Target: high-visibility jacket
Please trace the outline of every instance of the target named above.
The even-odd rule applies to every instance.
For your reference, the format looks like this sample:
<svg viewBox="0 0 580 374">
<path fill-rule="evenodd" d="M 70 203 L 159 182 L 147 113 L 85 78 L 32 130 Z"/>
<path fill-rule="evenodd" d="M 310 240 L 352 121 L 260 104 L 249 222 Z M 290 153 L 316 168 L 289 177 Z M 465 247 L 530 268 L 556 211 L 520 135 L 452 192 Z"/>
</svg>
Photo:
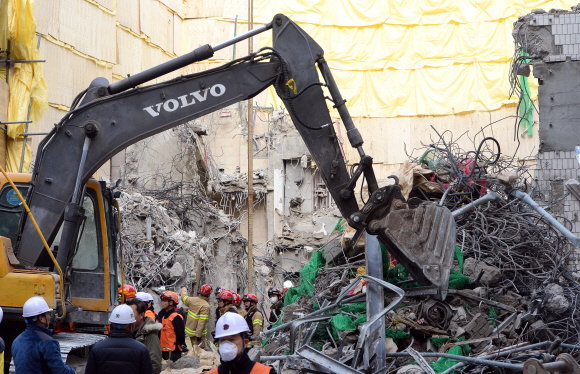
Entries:
<svg viewBox="0 0 580 374">
<path fill-rule="evenodd" d="M 163 351 L 172 351 L 181 350 L 181 346 L 177 342 L 177 336 L 176 332 L 174 328 L 173 321 L 176 318 L 184 319 L 178 312 L 174 311 L 168 316 L 163 316 L 162 320 L 161 322 L 163 326 L 160 335 L 160 341 L 161 347 Z"/>
<path fill-rule="evenodd" d="M 208 301 L 208 297 L 201 295 L 197 297 L 191 297 L 187 296 L 187 290 L 184 286 L 181 291 L 181 296 L 183 303 L 189 308 L 185 328 L 186 334 L 190 337 L 204 338 L 207 332 L 207 327 L 210 311 L 210 307 Z"/>
<path fill-rule="evenodd" d="M 224 363 L 208 372 L 207 374 L 217 374 L 221 373 L 233 372 L 232 369 L 236 370 L 235 373 L 264 374 L 276 373 L 272 367 L 264 365 L 258 362 L 255 362 L 249 359 L 247 353 L 243 353 L 239 360 L 228 362 L 230 363 Z M 235 367 L 231 367 L 230 364 L 235 364 Z M 220 372 L 220 367 L 222 368 Z"/>
<path fill-rule="evenodd" d="M 246 322 L 248 325 L 249 329 L 253 332 L 252 336 L 258 336 L 262 332 L 263 328 L 263 317 L 262 313 L 258 310 L 256 305 L 252 305 L 247 311 L 245 318 Z"/>
<path fill-rule="evenodd" d="M 156 321 L 156 315 L 154 311 L 148 309 L 145 313 L 145 317 L 149 317 L 150 318 L 154 321 Z"/>
</svg>

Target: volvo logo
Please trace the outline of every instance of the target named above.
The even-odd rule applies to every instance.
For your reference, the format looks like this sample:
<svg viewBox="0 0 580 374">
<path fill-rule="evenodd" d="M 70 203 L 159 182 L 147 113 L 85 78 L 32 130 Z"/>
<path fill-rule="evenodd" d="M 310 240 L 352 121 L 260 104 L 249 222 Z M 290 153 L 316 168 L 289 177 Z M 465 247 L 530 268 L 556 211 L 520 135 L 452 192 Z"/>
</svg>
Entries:
<svg viewBox="0 0 580 374">
<path fill-rule="evenodd" d="M 143 108 L 143 110 L 150 114 L 153 118 L 159 116 L 160 112 L 163 110 L 167 112 L 172 112 L 178 109 L 186 107 L 207 100 L 208 94 L 214 97 L 222 96 L 226 90 L 225 86 L 221 84 L 216 84 L 209 88 L 193 92 L 187 95 L 180 96 L 175 99 L 170 99 L 160 103 L 147 107 Z"/>
</svg>

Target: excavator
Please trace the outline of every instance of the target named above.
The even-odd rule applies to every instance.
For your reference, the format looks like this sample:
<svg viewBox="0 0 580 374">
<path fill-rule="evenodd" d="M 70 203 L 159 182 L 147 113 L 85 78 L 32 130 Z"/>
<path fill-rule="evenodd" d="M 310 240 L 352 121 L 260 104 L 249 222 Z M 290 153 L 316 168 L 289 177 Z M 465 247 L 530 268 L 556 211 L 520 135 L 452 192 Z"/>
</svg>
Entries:
<svg viewBox="0 0 580 374">
<path fill-rule="evenodd" d="M 324 51 L 306 32 L 284 15 L 278 13 L 270 23 L 214 46 L 204 45 L 189 53 L 111 84 L 105 78 L 97 78 L 75 98 L 70 110 L 39 144 L 32 174 L 8 174 L 0 178 L 0 305 L 4 310 L 5 320 L 0 327 L 0 336 L 7 337 L 6 325 L 22 332 L 22 306 L 27 299 L 36 295 L 42 296 L 55 311 L 54 320 L 61 323 L 108 325 L 108 311 L 117 304 L 118 252 L 116 242 L 119 226 L 114 190 L 90 177 L 115 154 L 138 141 L 243 100 L 248 100 L 273 85 L 310 152 L 338 209 L 351 227 L 357 230 L 353 244 L 365 233 L 375 236 L 418 283 L 440 298 L 445 298 L 455 245 L 455 223 L 450 211 L 444 207 L 425 202 L 418 206 L 409 206 L 396 179 L 394 184 L 380 187 L 374 174 L 372 157 L 364 153 L 362 137 L 354 124 L 324 56 Z M 273 45 L 213 69 L 151 85 L 145 83 L 193 63 L 211 58 L 215 52 L 268 30 L 273 30 Z M 361 159 L 348 172 L 329 111 L 327 101 L 338 111 L 352 147 L 358 151 Z M 370 196 L 361 208 L 357 202 L 355 188 L 362 178 L 366 183 Z"/>
</svg>

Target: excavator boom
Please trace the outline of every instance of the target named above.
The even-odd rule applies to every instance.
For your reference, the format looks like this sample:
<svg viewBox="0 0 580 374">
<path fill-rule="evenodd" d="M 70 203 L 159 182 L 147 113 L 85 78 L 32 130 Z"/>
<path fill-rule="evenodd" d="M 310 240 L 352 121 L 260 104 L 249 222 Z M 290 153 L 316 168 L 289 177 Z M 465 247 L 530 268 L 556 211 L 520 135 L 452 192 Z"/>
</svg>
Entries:
<svg viewBox="0 0 580 374">
<path fill-rule="evenodd" d="M 254 54 L 211 70 L 148 86 L 137 86 L 194 62 L 210 58 L 214 51 L 228 45 L 204 46 L 184 56 L 112 84 L 100 77 L 91 83 L 78 107 L 73 103 L 71 110 L 40 144 L 32 177 L 32 188 L 27 197 L 32 212 L 49 244 L 53 241 L 60 224 L 64 220 L 60 245 L 56 258 L 63 270 L 70 264 L 83 213 L 80 200 L 84 186 L 97 169 L 118 152 L 140 140 L 240 101 L 250 99 L 273 84 L 310 151 L 337 206 L 352 227 L 375 235 L 401 263 L 408 268 L 416 281 L 425 286 L 434 285 L 444 297 L 455 241 L 455 226 L 449 210 L 432 205 L 409 210 L 397 184 L 379 188 L 372 169 L 372 158 L 364 153 L 362 139 L 351 118 L 325 60 L 322 48 L 296 24 L 283 15 L 276 15 L 272 23 L 238 37 L 235 42 L 271 28 L 273 33 L 273 47 L 263 49 Z M 52 266 L 30 221 L 23 215 L 15 248 L 21 264 L 31 266 Z M 327 106 L 323 86 L 327 88 L 332 102 L 339 112 L 352 146 L 358 149 L 361 159 L 353 176 L 348 173 Z M 358 206 L 354 193 L 356 182 L 363 174 L 368 184 L 370 197 L 362 209 Z M 324 81 L 319 81 L 319 71 Z"/>
</svg>

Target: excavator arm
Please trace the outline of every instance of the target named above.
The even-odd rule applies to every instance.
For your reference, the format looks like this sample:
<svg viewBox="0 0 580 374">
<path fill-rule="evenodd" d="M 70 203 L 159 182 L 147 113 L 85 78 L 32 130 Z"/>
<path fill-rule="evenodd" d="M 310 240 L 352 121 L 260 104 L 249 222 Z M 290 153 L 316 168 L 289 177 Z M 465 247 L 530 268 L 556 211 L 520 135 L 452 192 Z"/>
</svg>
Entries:
<svg viewBox="0 0 580 374">
<path fill-rule="evenodd" d="M 362 137 L 355 127 L 325 60 L 322 48 L 296 24 L 283 15 L 276 15 L 271 23 L 216 46 L 203 46 L 188 54 L 113 84 L 102 78 L 94 79 L 80 104 L 73 103 L 71 110 L 39 145 L 32 180 L 32 187 L 27 199 L 32 212 L 49 244 L 53 241 L 60 224 L 64 220 L 57 260 L 62 269 L 70 268 L 79 229 L 84 216 L 81 201 L 87 181 L 104 163 L 121 150 L 138 141 L 240 101 L 252 98 L 273 84 L 289 112 L 291 118 L 310 151 L 337 206 L 350 225 L 361 233 L 365 230 L 375 235 L 411 273 L 416 281 L 425 286 L 435 286 L 441 296 L 445 296 L 455 241 L 455 224 L 447 208 L 424 204 L 417 209 L 409 209 L 397 184 L 379 188 L 372 167 L 372 158 L 364 153 Z M 269 29 L 273 31 L 273 46 L 215 69 L 148 86 L 139 85 L 187 65 L 211 57 L 215 51 Z M 31 266 L 51 266 L 50 261 L 31 222 L 23 215 L 16 244 L 17 256 L 21 264 Z M 353 176 L 348 173 L 326 103 L 330 99 L 341 115 L 351 145 L 357 149 L 361 157 Z M 358 205 L 354 193 L 355 184 L 363 175 L 369 187 L 370 198 L 361 209 Z M 329 91 L 330 97 L 325 97 L 323 86 Z"/>
</svg>

